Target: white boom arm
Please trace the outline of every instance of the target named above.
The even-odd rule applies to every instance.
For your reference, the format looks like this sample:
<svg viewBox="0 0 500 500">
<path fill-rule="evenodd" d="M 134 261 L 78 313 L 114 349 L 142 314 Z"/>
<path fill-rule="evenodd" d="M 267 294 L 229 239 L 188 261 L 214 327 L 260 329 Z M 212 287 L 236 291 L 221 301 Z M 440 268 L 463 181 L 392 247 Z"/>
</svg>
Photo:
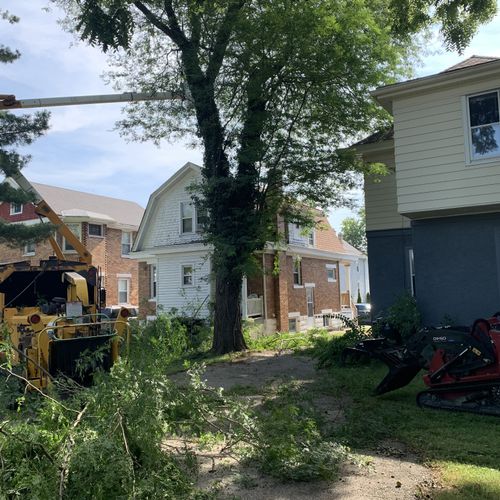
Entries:
<svg viewBox="0 0 500 500">
<path fill-rule="evenodd" d="M 120 94 L 108 94 L 96 95 L 56 97 L 16 100 L 14 95 L 0 94 L 0 110 L 37 108 L 92 104 L 127 102 L 133 102 L 159 100 L 186 99 L 186 96 L 178 95 L 168 92 L 146 93 L 148 92 L 127 92 Z"/>
</svg>

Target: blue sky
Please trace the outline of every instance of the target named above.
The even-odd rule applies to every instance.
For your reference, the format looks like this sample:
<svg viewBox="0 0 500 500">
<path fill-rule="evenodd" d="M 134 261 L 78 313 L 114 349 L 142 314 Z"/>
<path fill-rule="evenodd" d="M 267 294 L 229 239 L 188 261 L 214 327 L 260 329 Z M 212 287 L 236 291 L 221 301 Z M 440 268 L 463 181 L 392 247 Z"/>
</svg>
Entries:
<svg viewBox="0 0 500 500">
<path fill-rule="evenodd" d="M 51 109 L 51 129 L 46 136 L 35 142 L 28 150 L 33 159 L 23 172 L 32 181 L 132 200 L 144 206 L 152 192 L 187 161 L 201 163 L 202 151 L 190 149 L 183 143 L 163 143 L 159 149 L 152 144 L 126 143 L 113 128 L 120 116 L 122 105 L 108 104 Z M 106 57 L 97 49 L 76 42 L 72 36 L 64 32 L 57 23 L 60 13 L 51 5 L 49 13 L 43 9 L 49 5 L 48 0 L 3 0 L 0 8 L 9 10 L 21 18 L 21 22 L 13 26 L 0 22 L 0 42 L 20 50 L 22 57 L 13 64 L 1 66 L 0 93 L 11 93 L 22 99 L 54 96 L 111 93 L 112 89 L 104 84 L 100 76 L 107 68 Z M 500 15 L 490 23 L 482 27 L 463 56 L 446 52 L 438 39 L 432 41 L 420 67 L 416 68 L 416 77 L 438 72 L 473 54 L 493 56 L 500 56 Z M 352 213 L 347 208 L 331 212 L 330 221 L 339 230 L 341 220 Z M 353 194 L 361 199 L 360 193 Z"/>
</svg>

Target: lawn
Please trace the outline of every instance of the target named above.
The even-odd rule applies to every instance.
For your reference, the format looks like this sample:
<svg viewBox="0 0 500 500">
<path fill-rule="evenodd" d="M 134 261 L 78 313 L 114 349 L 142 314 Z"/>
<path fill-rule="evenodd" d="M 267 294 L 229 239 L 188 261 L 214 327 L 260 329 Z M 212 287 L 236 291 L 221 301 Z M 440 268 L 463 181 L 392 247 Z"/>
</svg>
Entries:
<svg viewBox="0 0 500 500">
<path fill-rule="evenodd" d="M 447 500 L 453 498 L 486 500 L 500 498 L 500 422 L 497 417 L 492 417 L 419 408 L 415 402 L 415 395 L 425 387 L 419 377 L 406 387 L 385 395 L 375 397 L 372 391 L 388 370 L 384 366 L 374 363 L 368 366 L 354 367 L 334 367 L 325 371 L 323 391 L 329 390 L 333 396 L 349 395 L 352 401 L 349 406 L 345 425 L 340 430 L 340 438 L 354 449 L 374 449 L 379 442 L 389 438 L 399 440 L 421 456 L 428 465 L 439 470 L 444 484 L 448 488 L 434 496 L 438 500 Z"/>
</svg>

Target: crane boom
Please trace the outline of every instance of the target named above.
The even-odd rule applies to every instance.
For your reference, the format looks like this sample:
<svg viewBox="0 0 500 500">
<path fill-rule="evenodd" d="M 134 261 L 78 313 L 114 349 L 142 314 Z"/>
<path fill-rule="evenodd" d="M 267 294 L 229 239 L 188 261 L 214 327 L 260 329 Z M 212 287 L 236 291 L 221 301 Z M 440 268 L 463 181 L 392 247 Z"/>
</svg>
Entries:
<svg viewBox="0 0 500 500">
<path fill-rule="evenodd" d="M 70 96 L 41 98 L 17 100 L 14 95 L 0 94 L 0 110 L 20 109 L 24 109 L 46 107 L 53 107 L 79 105 L 111 103 L 148 101 L 157 100 L 177 100 L 185 99 L 186 96 L 169 92 L 158 92 L 154 93 L 148 92 L 127 92 L 120 94 L 110 94 L 92 95 Z"/>
</svg>

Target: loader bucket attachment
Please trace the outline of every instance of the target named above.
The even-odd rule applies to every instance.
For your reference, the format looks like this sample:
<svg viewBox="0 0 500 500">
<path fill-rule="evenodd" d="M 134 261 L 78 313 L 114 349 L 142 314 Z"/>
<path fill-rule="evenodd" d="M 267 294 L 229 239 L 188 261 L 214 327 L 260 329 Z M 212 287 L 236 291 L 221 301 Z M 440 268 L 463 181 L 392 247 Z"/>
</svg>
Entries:
<svg viewBox="0 0 500 500">
<path fill-rule="evenodd" d="M 412 381 L 422 368 L 422 365 L 419 359 L 412 357 L 408 359 L 402 360 L 391 355 L 391 353 L 384 353 L 379 357 L 389 368 L 389 372 L 380 383 L 375 390 L 376 394 L 379 395 L 398 389 L 407 385 Z"/>
</svg>

